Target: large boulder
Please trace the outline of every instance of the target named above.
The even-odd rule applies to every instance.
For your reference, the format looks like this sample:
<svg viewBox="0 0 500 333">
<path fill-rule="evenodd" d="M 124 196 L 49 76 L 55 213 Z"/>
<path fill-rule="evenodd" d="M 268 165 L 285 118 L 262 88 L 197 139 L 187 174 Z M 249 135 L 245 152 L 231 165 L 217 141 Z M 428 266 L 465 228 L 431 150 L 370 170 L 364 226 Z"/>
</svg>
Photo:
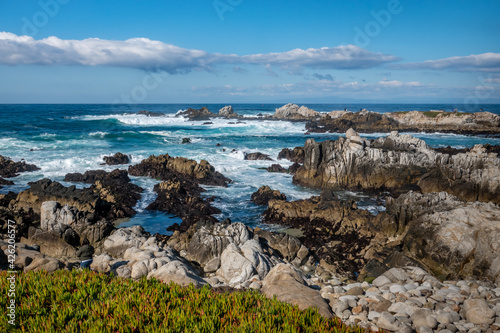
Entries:
<svg viewBox="0 0 500 333">
<path fill-rule="evenodd" d="M 128 228 L 122 228 L 118 229 L 114 232 L 104 241 L 103 248 L 107 253 L 116 258 L 122 257 L 125 252 L 128 248 L 135 247 L 139 248 L 148 240 L 149 234 L 140 226 L 135 226 Z"/>
<path fill-rule="evenodd" d="M 307 286 L 302 273 L 290 265 L 281 263 L 275 266 L 269 273 L 263 281 L 263 285 L 262 292 L 269 298 L 275 297 L 279 300 L 293 305 L 297 305 L 300 309 L 304 310 L 308 308 L 316 308 L 320 314 L 328 318 L 332 318 L 333 315 L 329 306 L 321 296 L 319 292 Z"/>
<path fill-rule="evenodd" d="M 314 110 L 308 108 L 304 106 L 299 106 L 292 103 L 288 104 L 276 109 L 275 114 L 272 116 L 277 119 L 297 119 L 299 120 L 315 118 L 320 116 L 320 113 Z"/>
<path fill-rule="evenodd" d="M 180 174 L 191 180 L 201 184 L 207 185 L 222 186 L 226 187 L 231 180 L 223 176 L 221 173 L 217 172 L 213 166 L 205 160 L 199 162 L 181 157 L 172 157 L 167 154 L 157 156 L 153 155 L 143 161 L 139 164 L 129 167 L 129 173 L 134 176 L 144 176 L 164 180 L 168 180 L 176 174 Z"/>
<path fill-rule="evenodd" d="M 219 110 L 219 116 L 225 117 L 227 118 L 231 118 L 239 116 L 234 112 L 234 111 L 232 106 L 225 106 Z"/>
</svg>

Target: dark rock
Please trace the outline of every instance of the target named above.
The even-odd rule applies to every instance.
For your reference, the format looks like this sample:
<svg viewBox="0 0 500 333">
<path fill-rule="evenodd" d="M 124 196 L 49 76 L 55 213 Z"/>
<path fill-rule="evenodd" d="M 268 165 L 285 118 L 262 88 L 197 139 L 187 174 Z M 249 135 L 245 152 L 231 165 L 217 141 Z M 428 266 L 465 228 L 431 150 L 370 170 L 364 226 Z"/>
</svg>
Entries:
<svg viewBox="0 0 500 333">
<path fill-rule="evenodd" d="M 191 139 L 189 138 L 183 138 L 181 143 L 183 144 L 187 144 L 191 143 Z"/>
<path fill-rule="evenodd" d="M 279 200 L 286 201 L 286 195 L 282 193 L 277 190 L 273 190 L 268 186 L 262 186 L 256 192 L 252 194 L 251 199 L 255 204 L 264 206 L 267 205 L 270 200 Z"/>
<path fill-rule="evenodd" d="M 273 160 L 269 155 L 258 152 L 253 152 L 255 153 L 248 153 L 250 154 L 245 153 L 244 158 L 246 160 L 266 160 L 273 161 Z"/>
<path fill-rule="evenodd" d="M 4 177 L 9 178 L 18 176 L 20 172 L 26 172 L 40 170 L 37 166 L 32 164 L 28 164 L 24 161 L 16 162 L 13 161 L 7 157 L 0 155 L 0 177 Z M 8 185 L 7 183 L 3 185 Z"/>
<path fill-rule="evenodd" d="M 141 115 L 145 115 L 151 117 L 161 117 L 165 116 L 165 114 L 156 112 L 152 112 L 143 110 L 144 111 L 140 111 L 136 114 Z"/>
<path fill-rule="evenodd" d="M 305 154 L 304 151 L 304 147 L 295 147 L 293 150 L 286 148 L 281 151 L 278 155 L 278 160 L 282 159 L 286 159 L 300 164 L 304 163 L 304 158 Z"/>
<path fill-rule="evenodd" d="M 119 152 L 114 155 L 110 156 L 105 156 L 103 159 L 106 165 L 117 165 L 126 164 L 130 163 L 130 159 L 128 155 L 123 154 Z"/>
<path fill-rule="evenodd" d="M 296 173 L 299 169 L 301 166 L 300 164 L 296 163 L 295 163 L 288 168 L 288 173 L 292 174 L 292 175 Z"/>
<path fill-rule="evenodd" d="M 201 125 L 209 125 L 213 124 L 213 122 L 205 122 Z"/>
<path fill-rule="evenodd" d="M 3 179 L 5 178 L 0 177 L 0 188 L 2 188 L 1 184 L 2 185 L 14 185 L 14 182 L 13 182 L 9 180 Z"/>
<path fill-rule="evenodd" d="M 280 164 L 272 164 L 271 166 L 267 168 L 267 171 L 270 172 L 284 173 L 288 172 L 287 169 L 283 168 Z"/>
<path fill-rule="evenodd" d="M 205 107 L 200 108 L 202 109 L 195 109 L 189 108 L 188 110 L 184 111 L 178 113 L 177 116 L 182 116 L 187 118 L 192 121 L 197 120 L 197 121 L 202 120 L 209 120 L 209 119 L 217 116 L 217 114 L 215 114 L 210 111 Z"/>
<path fill-rule="evenodd" d="M 226 187 L 231 180 L 225 177 L 220 173 L 216 171 L 214 167 L 210 165 L 206 160 L 201 160 L 199 164 L 196 161 L 187 159 L 182 157 L 170 157 L 168 154 L 156 156 L 153 155 L 137 164 L 129 167 L 129 174 L 135 176 L 144 176 L 159 179 L 165 181 L 173 177 L 177 174 L 180 174 L 189 179 L 201 184 L 207 185 L 222 186 Z"/>
</svg>

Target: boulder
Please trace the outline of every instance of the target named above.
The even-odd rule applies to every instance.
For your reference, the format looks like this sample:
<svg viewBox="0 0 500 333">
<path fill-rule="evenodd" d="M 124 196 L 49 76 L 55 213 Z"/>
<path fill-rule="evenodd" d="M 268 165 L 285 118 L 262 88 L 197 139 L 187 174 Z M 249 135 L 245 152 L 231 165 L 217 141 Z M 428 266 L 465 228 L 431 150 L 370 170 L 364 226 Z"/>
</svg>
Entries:
<svg viewBox="0 0 500 333">
<path fill-rule="evenodd" d="M 304 155 L 305 157 L 304 147 L 296 147 L 292 149 L 284 148 L 278 155 L 278 160 L 282 159 L 286 159 L 296 163 L 300 163 L 300 164 L 304 163 Z"/>
<path fill-rule="evenodd" d="M 288 104 L 276 109 L 275 114 L 272 116 L 277 119 L 295 119 L 299 120 L 314 118 L 320 116 L 320 113 L 314 110 L 308 108 L 304 106 L 299 106 L 295 104 L 290 103 Z"/>
<path fill-rule="evenodd" d="M 333 315 L 326 301 L 323 299 L 318 291 L 311 288 L 306 285 L 302 273 L 301 273 L 291 265 L 281 263 L 273 267 L 262 283 L 262 290 L 263 294 L 270 298 L 276 297 L 280 301 L 289 303 L 293 305 L 297 305 L 300 309 L 304 310 L 308 308 L 316 308 L 320 314 L 327 318 L 332 318 Z"/>
<path fill-rule="evenodd" d="M 227 118 L 231 118 L 237 116 L 237 114 L 235 114 L 232 106 L 225 106 L 219 110 L 219 116 L 225 117 Z"/>
<path fill-rule="evenodd" d="M 494 318 L 496 314 L 494 310 L 489 307 L 487 302 L 483 299 L 467 299 L 464 303 L 463 307 L 465 311 L 465 316 L 468 321 L 474 324 L 480 325 L 485 324 L 489 325 L 493 323 L 495 319 Z"/>
<path fill-rule="evenodd" d="M 148 274 L 148 278 L 155 278 L 160 281 L 167 284 L 174 283 L 186 287 L 192 284 L 196 287 L 202 287 L 207 282 L 197 275 L 193 271 L 186 267 L 186 265 L 179 261 L 172 261 L 153 271 Z"/>
<path fill-rule="evenodd" d="M 266 169 L 269 172 L 283 173 L 287 173 L 288 171 L 287 169 L 283 167 L 279 164 L 272 164 L 271 166 Z"/>
<path fill-rule="evenodd" d="M 207 107 L 202 107 L 201 109 L 197 109 L 189 108 L 185 111 L 178 112 L 176 116 L 181 116 L 187 118 L 191 121 L 195 121 L 208 120 L 211 118 L 218 116 L 210 111 L 209 111 Z"/>
<path fill-rule="evenodd" d="M 251 199 L 255 204 L 263 206 L 266 206 L 270 200 L 280 200 L 285 201 L 287 200 L 286 195 L 282 193 L 277 190 L 273 190 L 268 186 L 262 186 L 257 191 L 252 194 Z"/>
<path fill-rule="evenodd" d="M 122 256 L 128 248 L 135 247 L 139 248 L 143 243 L 145 243 L 149 235 L 141 226 L 134 226 L 129 228 L 122 228 L 115 231 L 105 240 L 103 244 L 103 248 L 107 253 L 116 258 L 118 258 Z"/>
<path fill-rule="evenodd" d="M 117 153 L 111 156 L 106 156 L 103 158 L 104 162 L 104 164 L 109 165 L 119 165 L 126 164 L 130 163 L 130 159 L 128 155 L 123 154 L 119 152 L 117 152 Z"/>
</svg>

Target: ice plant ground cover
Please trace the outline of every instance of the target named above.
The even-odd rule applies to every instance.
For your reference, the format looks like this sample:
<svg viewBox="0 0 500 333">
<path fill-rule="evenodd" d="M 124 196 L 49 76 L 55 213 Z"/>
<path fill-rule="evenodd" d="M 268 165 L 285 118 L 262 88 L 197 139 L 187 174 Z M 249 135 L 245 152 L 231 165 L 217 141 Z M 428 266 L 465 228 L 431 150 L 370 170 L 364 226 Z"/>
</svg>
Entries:
<svg viewBox="0 0 500 333">
<path fill-rule="evenodd" d="M 344 326 L 338 319 L 325 319 L 312 309 L 301 311 L 296 307 L 266 297 L 255 291 L 246 291 L 230 293 L 218 293 L 207 287 L 199 289 L 192 287 L 184 288 L 174 284 L 166 285 L 154 279 L 134 281 L 88 271 L 69 271 L 61 270 L 51 274 L 44 272 L 32 272 L 18 275 L 16 286 L 17 301 L 16 328 L 9 327 L 6 320 L 1 321 L 0 331 L 89 332 L 233 332 L 367 332 L 361 328 Z M 4 271 L 0 275 L 0 291 L 2 295 L 6 293 L 8 285 Z M 1 297 L 0 307 L 6 309 L 6 298 Z"/>
</svg>

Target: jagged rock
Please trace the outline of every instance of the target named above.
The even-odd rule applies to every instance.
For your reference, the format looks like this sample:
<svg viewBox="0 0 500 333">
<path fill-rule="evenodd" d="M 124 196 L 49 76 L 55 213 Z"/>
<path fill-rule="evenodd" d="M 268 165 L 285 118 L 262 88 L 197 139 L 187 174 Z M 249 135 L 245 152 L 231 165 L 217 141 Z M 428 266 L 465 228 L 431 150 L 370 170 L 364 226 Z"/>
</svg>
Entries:
<svg viewBox="0 0 500 333">
<path fill-rule="evenodd" d="M 281 301 L 296 305 L 303 310 L 311 307 L 316 308 L 320 314 L 328 318 L 332 318 L 333 316 L 329 306 L 321 296 L 319 292 L 307 286 L 306 286 L 303 275 L 297 270 L 293 266 L 281 263 L 273 267 L 262 283 L 262 292 L 269 298 L 276 296 L 277 299 Z"/>
<path fill-rule="evenodd" d="M 321 116 L 319 115 L 321 114 L 314 110 L 308 108 L 304 106 L 299 106 L 295 104 L 290 103 L 275 110 L 275 114 L 272 116 L 277 119 L 308 119 Z"/>
<path fill-rule="evenodd" d="M 171 179 L 155 185 L 154 190 L 158 195 L 155 201 L 146 208 L 148 210 L 154 210 L 165 211 L 169 213 L 174 214 L 182 218 L 187 223 L 201 218 L 216 222 L 217 220 L 210 215 L 220 213 L 220 210 L 214 207 L 200 195 L 203 190 L 198 184 L 188 179 L 175 175 Z"/>
<path fill-rule="evenodd" d="M 219 110 L 219 116 L 220 116 L 228 118 L 233 118 L 238 116 L 234 111 L 232 106 L 225 106 Z"/>
<path fill-rule="evenodd" d="M 183 138 L 181 143 L 183 144 L 187 144 L 191 143 L 191 139 L 189 138 Z"/>
<path fill-rule="evenodd" d="M 126 164 L 130 163 L 130 159 L 128 155 L 123 154 L 119 152 L 117 152 L 117 153 L 111 156 L 106 156 L 103 158 L 104 162 L 104 164 L 109 165 L 117 165 Z"/>
<path fill-rule="evenodd" d="M 140 226 L 135 226 L 128 228 L 124 228 L 118 229 L 113 233 L 104 241 L 103 248 L 107 253 L 116 258 L 118 258 L 122 256 L 128 248 L 135 247 L 139 248 L 148 240 L 149 234 Z"/>
<path fill-rule="evenodd" d="M 287 173 L 288 171 L 288 170 L 284 168 L 279 164 L 272 164 L 271 166 L 266 169 L 269 172 L 283 173 Z"/>
<path fill-rule="evenodd" d="M 28 164 L 24 161 L 16 162 L 12 161 L 10 158 L 0 155 L 0 176 L 8 178 L 19 176 L 19 172 L 26 172 L 40 170 L 37 166 L 32 164 Z M 9 185 L 8 183 L 3 185 Z"/>
<path fill-rule="evenodd" d="M 292 263 L 298 267 L 302 266 L 307 260 L 309 256 L 309 250 L 303 245 L 301 243 L 298 238 L 282 233 L 275 233 L 265 230 L 259 228 L 255 228 L 254 232 L 257 237 L 265 239 L 267 245 L 274 249 L 280 256 L 282 258 Z"/>
<path fill-rule="evenodd" d="M 253 152 L 255 153 L 244 153 L 244 160 L 266 160 L 273 161 L 273 160 L 269 155 L 258 152 Z"/>
<path fill-rule="evenodd" d="M 424 141 L 407 135 L 399 135 L 396 131 L 387 137 L 371 140 L 362 139 L 355 131 L 348 131 L 346 138 L 318 143 L 311 139 L 307 140 L 305 146 L 305 163 L 294 175 L 294 183 L 321 188 L 367 190 L 391 190 L 398 193 L 410 190 L 420 190 L 424 192 L 446 191 L 470 201 L 492 201 L 500 204 L 500 160 L 493 154 L 487 154 L 482 146 L 478 145 L 468 153 L 451 156 L 439 153 L 428 147 Z"/>
<path fill-rule="evenodd" d="M 403 238 L 403 248 L 406 255 L 417 260 L 428 267 L 434 272 L 445 277 L 465 277 L 471 275 L 485 277 L 500 283 L 500 244 L 498 240 L 500 236 L 500 207 L 491 203 L 467 203 L 445 192 L 422 194 L 410 192 L 387 202 L 387 209 L 394 216 L 398 235 Z"/>
<path fill-rule="evenodd" d="M 256 274 L 255 268 L 249 260 L 245 257 L 240 248 L 237 245 L 230 243 L 224 250 L 221 255 L 221 266 L 217 272 L 230 286 L 235 286 L 249 280 L 252 276 Z"/>
<path fill-rule="evenodd" d="M 47 231 L 49 232 L 39 232 L 34 235 L 28 239 L 25 240 L 25 243 L 30 246 L 37 245 L 40 247 L 40 252 L 51 256 L 55 258 L 70 257 L 76 257 L 76 251 L 75 247 L 69 244 L 63 239 L 59 233 L 53 232 Z"/>
<path fill-rule="evenodd" d="M 226 187 L 231 180 L 225 177 L 220 173 L 216 171 L 214 167 L 205 160 L 201 160 L 200 163 L 181 157 L 171 157 L 167 154 L 157 156 L 153 155 L 143 161 L 139 164 L 129 167 L 129 174 L 135 176 L 143 176 L 160 179 L 161 180 L 168 180 L 176 173 L 181 174 L 191 180 L 201 184 L 208 185 L 222 186 Z"/>
<path fill-rule="evenodd" d="M 296 147 L 292 149 L 284 148 L 278 155 L 278 160 L 282 159 L 286 159 L 296 163 L 300 163 L 300 164 L 304 163 L 304 155 L 305 157 L 304 147 Z"/>
<path fill-rule="evenodd" d="M 197 120 L 197 121 L 202 120 L 210 120 L 208 119 L 218 116 L 210 111 L 209 111 L 207 107 L 203 107 L 200 109 L 195 109 L 189 108 L 188 110 L 180 112 L 177 113 L 177 116 L 182 116 L 187 118 L 192 121 Z"/>
<path fill-rule="evenodd" d="M 277 190 L 273 190 L 268 186 L 262 186 L 257 191 L 252 194 L 251 199 L 255 204 L 259 205 L 266 206 L 270 200 L 281 200 L 285 201 L 287 200 L 286 195 L 282 193 Z"/>
<path fill-rule="evenodd" d="M 98 193 L 100 198 L 107 202 L 112 204 L 111 210 L 108 214 L 115 218 L 120 218 L 133 216 L 136 212 L 133 208 L 141 197 L 143 190 L 141 187 L 131 183 L 126 170 L 116 169 L 110 172 L 102 170 L 97 170 L 87 171 L 83 174 L 77 173 L 71 173 L 66 175 L 64 180 L 70 182 L 81 182 L 93 184 L 90 188 L 93 192 Z"/>
<path fill-rule="evenodd" d="M 297 163 L 295 163 L 291 165 L 288 169 L 288 173 L 292 174 L 293 175 L 300 169 L 301 165 Z"/>
<path fill-rule="evenodd" d="M 0 176 L 0 188 L 2 188 L 2 185 L 14 185 L 14 182 L 5 179 Z"/>
</svg>

